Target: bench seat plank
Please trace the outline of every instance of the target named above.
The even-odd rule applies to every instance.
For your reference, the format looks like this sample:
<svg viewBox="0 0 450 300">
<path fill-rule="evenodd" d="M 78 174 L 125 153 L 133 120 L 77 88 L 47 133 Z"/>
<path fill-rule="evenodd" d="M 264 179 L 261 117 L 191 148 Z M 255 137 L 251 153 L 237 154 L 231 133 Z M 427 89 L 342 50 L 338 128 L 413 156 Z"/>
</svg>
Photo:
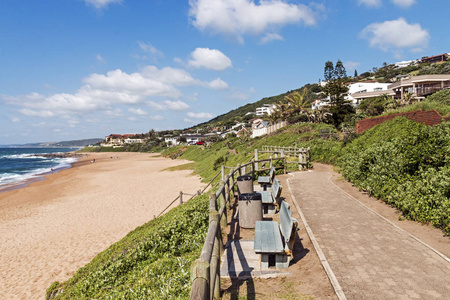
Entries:
<svg viewBox="0 0 450 300">
<path fill-rule="evenodd" d="M 265 204 L 274 204 L 275 202 L 275 200 L 273 196 L 271 191 L 261 191 L 262 203 Z"/>
<path fill-rule="evenodd" d="M 255 230 L 254 249 L 256 253 L 283 253 L 284 251 L 280 230 L 277 221 L 255 221 Z"/>
<path fill-rule="evenodd" d="M 258 179 L 258 184 L 270 184 L 271 180 L 272 179 L 268 176 L 259 176 Z"/>
</svg>

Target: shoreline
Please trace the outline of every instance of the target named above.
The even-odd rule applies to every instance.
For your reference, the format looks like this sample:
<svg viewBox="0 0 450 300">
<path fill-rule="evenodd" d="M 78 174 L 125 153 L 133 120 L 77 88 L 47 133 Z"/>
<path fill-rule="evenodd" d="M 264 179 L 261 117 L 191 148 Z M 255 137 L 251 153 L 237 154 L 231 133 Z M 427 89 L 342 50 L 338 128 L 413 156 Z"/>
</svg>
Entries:
<svg viewBox="0 0 450 300">
<path fill-rule="evenodd" d="M 45 180 L 29 183 L 27 187 L 0 193 L 0 278 L 0 299 L 44 299 L 46 289 L 55 281 L 64 282 L 99 253 L 118 241 L 135 228 L 150 221 L 178 196 L 180 191 L 192 194 L 204 185 L 198 176 L 192 176 L 192 171 L 161 171 L 169 167 L 183 164 L 189 161 L 166 159 L 150 153 L 90 153 L 73 163 L 71 167 L 44 176 Z M 176 202 L 171 208 L 177 206 Z"/>
<path fill-rule="evenodd" d="M 72 168 L 77 166 L 77 163 L 81 161 L 82 158 L 86 158 L 90 154 L 77 154 L 74 152 L 67 152 L 63 153 L 69 156 L 60 156 L 63 158 L 73 157 L 78 159 L 74 162 L 69 165 L 70 166 L 51 169 L 54 171 L 49 171 L 44 173 L 36 174 L 31 178 L 15 182 L 0 185 L 0 195 L 3 193 L 28 187 L 29 185 L 33 183 L 42 181 L 47 180 L 47 176 L 51 175 L 56 174 L 61 171 Z M 54 157 L 60 157 L 56 154 L 53 154 Z M 42 156 L 41 154 L 36 156 Z"/>
</svg>

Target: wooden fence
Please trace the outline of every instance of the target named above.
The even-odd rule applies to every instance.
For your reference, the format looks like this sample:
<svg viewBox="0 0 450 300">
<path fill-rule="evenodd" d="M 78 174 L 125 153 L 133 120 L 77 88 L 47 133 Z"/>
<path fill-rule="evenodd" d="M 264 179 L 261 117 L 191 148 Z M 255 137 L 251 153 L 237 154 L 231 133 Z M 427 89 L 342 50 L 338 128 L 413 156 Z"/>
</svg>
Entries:
<svg viewBox="0 0 450 300">
<path fill-rule="evenodd" d="M 263 146 L 261 151 L 259 153 L 269 153 L 273 154 L 277 157 L 278 155 L 290 157 L 298 157 L 298 161 L 286 161 L 286 164 L 294 163 L 299 165 L 299 170 L 310 168 L 311 161 L 310 148 L 285 147 L 273 146 Z M 259 150 L 255 149 L 255 159 L 258 159 L 258 151 Z"/>
</svg>

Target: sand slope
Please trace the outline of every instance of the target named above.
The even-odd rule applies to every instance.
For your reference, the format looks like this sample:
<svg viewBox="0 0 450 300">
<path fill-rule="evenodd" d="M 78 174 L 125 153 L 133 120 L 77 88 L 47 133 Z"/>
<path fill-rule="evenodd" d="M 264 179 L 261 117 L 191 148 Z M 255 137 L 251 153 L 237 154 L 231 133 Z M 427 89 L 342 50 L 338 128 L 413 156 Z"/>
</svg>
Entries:
<svg viewBox="0 0 450 300">
<path fill-rule="evenodd" d="M 203 186 L 198 176 L 192 176 L 190 171 L 160 172 L 164 168 L 185 163 L 187 161 L 165 159 L 141 153 L 100 153 L 90 154 L 85 163 L 81 162 L 78 166 L 49 176 L 47 180 L 35 183 L 26 188 L 0 194 L 0 299 L 44 299 L 46 287 L 55 281 L 65 281 L 81 267 L 90 261 L 94 256 L 125 236 L 128 232 L 150 220 L 178 196 L 180 191 L 193 194 Z M 89 163 L 95 157 L 96 163 Z"/>
</svg>

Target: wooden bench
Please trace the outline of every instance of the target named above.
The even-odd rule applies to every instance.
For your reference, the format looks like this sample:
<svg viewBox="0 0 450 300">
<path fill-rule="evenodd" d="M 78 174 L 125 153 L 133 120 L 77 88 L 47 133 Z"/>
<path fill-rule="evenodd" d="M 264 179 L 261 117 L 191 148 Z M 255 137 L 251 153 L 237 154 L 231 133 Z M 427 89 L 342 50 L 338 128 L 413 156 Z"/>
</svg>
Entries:
<svg viewBox="0 0 450 300">
<path fill-rule="evenodd" d="M 266 191 L 268 186 L 269 186 L 272 184 L 275 177 L 276 171 L 274 167 L 271 167 L 269 174 L 269 176 L 259 176 L 258 179 L 258 184 L 260 184 L 261 188 L 262 191 Z"/>
<path fill-rule="evenodd" d="M 290 262 L 293 256 L 292 252 L 295 240 L 298 223 L 296 219 L 291 217 L 292 213 L 289 208 L 289 205 L 284 201 L 281 202 L 279 215 L 280 219 L 280 224 L 275 221 L 255 221 L 254 252 L 261 255 L 261 269 L 267 269 L 271 267 L 280 268 L 288 268 Z"/>
<path fill-rule="evenodd" d="M 271 189 L 268 191 L 261 191 L 263 209 L 263 213 L 266 214 L 274 214 L 276 211 L 276 206 L 279 204 L 282 187 L 279 182 L 278 179 L 274 178 L 273 181 Z"/>
</svg>

